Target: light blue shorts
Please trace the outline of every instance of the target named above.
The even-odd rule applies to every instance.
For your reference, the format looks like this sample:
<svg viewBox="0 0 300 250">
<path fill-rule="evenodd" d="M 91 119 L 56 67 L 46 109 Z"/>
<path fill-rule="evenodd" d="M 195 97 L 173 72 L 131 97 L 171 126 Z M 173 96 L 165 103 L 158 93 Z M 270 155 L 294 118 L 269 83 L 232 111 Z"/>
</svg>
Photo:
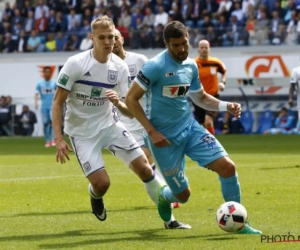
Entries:
<svg viewBox="0 0 300 250">
<path fill-rule="evenodd" d="M 181 193 L 183 191 L 188 187 L 188 180 L 185 174 L 185 155 L 189 157 L 194 161 L 198 162 L 199 166 L 206 167 L 206 165 L 220 158 L 228 155 L 226 151 L 215 137 L 209 133 L 206 129 L 193 119 L 182 132 L 173 138 L 168 138 L 172 146 L 160 148 L 155 147 L 148 135 L 145 139 L 145 144 L 151 153 L 157 167 L 159 167 L 168 185 L 175 194 Z"/>
</svg>

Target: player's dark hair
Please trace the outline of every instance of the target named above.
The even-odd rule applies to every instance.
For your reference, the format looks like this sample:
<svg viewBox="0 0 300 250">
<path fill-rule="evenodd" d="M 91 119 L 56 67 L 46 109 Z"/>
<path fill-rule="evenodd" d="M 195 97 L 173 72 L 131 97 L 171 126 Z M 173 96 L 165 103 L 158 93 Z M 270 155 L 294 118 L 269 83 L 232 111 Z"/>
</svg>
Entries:
<svg viewBox="0 0 300 250">
<path fill-rule="evenodd" d="M 170 40 L 172 38 L 179 38 L 183 36 L 187 35 L 188 32 L 186 27 L 181 22 L 177 21 L 173 21 L 169 23 L 165 26 L 163 33 L 164 39 L 168 44 Z"/>
<path fill-rule="evenodd" d="M 51 68 L 49 66 L 45 66 L 43 70 L 45 73 L 46 70 L 50 70 L 51 72 Z"/>
</svg>

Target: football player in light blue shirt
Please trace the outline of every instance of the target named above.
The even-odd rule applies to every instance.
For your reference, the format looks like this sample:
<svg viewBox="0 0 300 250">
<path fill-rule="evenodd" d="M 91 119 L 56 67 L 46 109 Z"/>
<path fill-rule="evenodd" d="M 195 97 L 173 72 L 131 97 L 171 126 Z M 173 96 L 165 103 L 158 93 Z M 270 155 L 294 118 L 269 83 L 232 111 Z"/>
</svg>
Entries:
<svg viewBox="0 0 300 250">
<path fill-rule="evenodd" d="M 200 165 L 215 172 L 219 175 L 223 197 L 225 201 L 232 201 L 241 202 L 241 195 L 240 186 L 234 163 L 228 156 L 225 150 L 215 137 L 211 134 L 192 117 L 192 111 L 186 95 L 189 95 L 195 104 L 205 109 L 213 111 L 228 111 L 239 118 L 241 113 L 241 104 L 223 102 L 206 93 L 203 89 L 198 76 L 198 70 L 195 61 L 188 58 L 189 40 L 187 29 L 183 24 L 177 21 L 172 21 L 164 27 L 164 39 L 167 49 L 145 63 L 142 69 L 134 80 L 126 97 L 126 104 L 132 113 L 145 129 L 145 143 L 149 149 L 157 165 L 161 170 L 168 186 L 163 186 L 160 192 L 158 211 L 164 222 L 169 220 L 172 212 L 171 203 L 176 201 L 183 203 L 188 201 L 190 194 L 190 190 L 185 172 L 185 154 Z M 261 234 L 262 232 L 253 228 L 247 223 L 238 233 L 249 234 Z M 138 101 L 145 93 L 146 97 L 146 111 L 144 112 Z"/>
<path fill-rule="evenodd" d="M 44 76 L 44 80 L 41 81 L 37 83 L 36 87 L 35 104 L 35 108 L 38 109 L 38 101 L 40 96 L 41 101 L 41 105 L 42 119 L 44 127 L 44 134 L 46 142 L 45 147 L 55 146 L 56 145 L 54 139 L 53 131 L 52 126 L 52 114 L 51 116 L 52 103 L 56 89 L 56 82 L 51 80 L 51 76 L 52 72 L 50 67 L 44 67 L 43 72 Z"/>
</svg>

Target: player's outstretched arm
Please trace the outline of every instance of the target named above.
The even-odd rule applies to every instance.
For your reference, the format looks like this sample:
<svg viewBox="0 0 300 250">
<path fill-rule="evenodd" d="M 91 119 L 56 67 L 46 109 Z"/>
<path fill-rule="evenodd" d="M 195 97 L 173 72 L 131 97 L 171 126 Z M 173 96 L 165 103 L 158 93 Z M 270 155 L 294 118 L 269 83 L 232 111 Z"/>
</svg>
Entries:
<svg viewBox="0 0 300 250">
<path fill-rule="evenodd" d="M 52 124 L 54 131 L 55 138 L 57 151 L 56 156 L 56 160 L 61 162 L 62 164 L 66 162 L 66 159 L 69 160 L 68 151 L 72 151 L 72 150 L 68 144 L 64 141 L 61 129 L 62 128 L 63 106 L 63 105 L 67 98 L 70 92 L 60 87 L 58 87 L 55 94 L 52 106 Z"/>
<path fill-rule="evenodd" d="M 238 118 L 240 118 L 241 112 L 241 105 L 237 103 L 233 103 L 221 101 L 217 99 L 211 95 L 207 94 L 202 88 L 199 92 L 189 92 L 189 95 L 193 102 L 198 106 L 204 109 L 211 111 L 228 111 L 232 114 Z"/>
<path fill-rule="evenodd" d="M 132 119 L 132 118 L 135 118 L 129 110 L 125 103 L 120 100 L 118 94 L 113 90 L 107 90 L 106 93 L 106 95 L 108 98 L 114 105 L 123 115 Z"/>
</svg>

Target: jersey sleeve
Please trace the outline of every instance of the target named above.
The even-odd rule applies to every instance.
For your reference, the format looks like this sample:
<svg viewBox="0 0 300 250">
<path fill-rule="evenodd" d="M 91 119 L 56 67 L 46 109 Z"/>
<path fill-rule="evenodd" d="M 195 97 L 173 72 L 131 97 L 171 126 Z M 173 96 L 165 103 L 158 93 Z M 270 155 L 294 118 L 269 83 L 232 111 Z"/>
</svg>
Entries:
<svg viewBox="0 0 300 250">
<path fill-rule="evenodd" d="M 57 85 L 58 86 L 69 91 L 71 91 L 72 87 L 77 79 L 78 77 L 78 73 L 79 73 L 76 61 L 72 60 L 72 58 L 69 58 L 60 71 L 58 76 Z"/>
<path fill-rule="evenodd" d="M 159 74 L 158 73 L 159 69 L 154 61 L 146 61 L 142 68 L 138 73 L 134 80 L 142 89 L 146 91 L 151 88 L 152 85 L 155 84 L 158 79 Z"/>
<path fill-rule="evenodd" d="M 290 84 L 296 84 L 297 82 L 297 72 L 295 68 L 292 70 L 290 81 Z"/>
<path fill-rule="evenodd" d="M 131 83 L 131 79 L 129 69 L 127 66 L 123 67 L 123 68 L 120 81 L 119 94 L 121 98 L 125 98 L 126 95 L 128 91 L 129 87 Z"/>
<path fill-rule="evenodd" d="M 191 66 L 192 72 L 192 79 L 191 84 L 189 90 L 189 92 L 198 92 L 202 89 L 202 85 L 199 78 L 198 68 L 195 62 L 193 62 Z"/>
<path fill-rule="evenodd" d="M 218 65 L 218 72 L 222 74 L 226 73 L 227 70 L 225 65 L 224 64 L 221 60 L 217 59 L 216 61 Z"/>
</svg>

